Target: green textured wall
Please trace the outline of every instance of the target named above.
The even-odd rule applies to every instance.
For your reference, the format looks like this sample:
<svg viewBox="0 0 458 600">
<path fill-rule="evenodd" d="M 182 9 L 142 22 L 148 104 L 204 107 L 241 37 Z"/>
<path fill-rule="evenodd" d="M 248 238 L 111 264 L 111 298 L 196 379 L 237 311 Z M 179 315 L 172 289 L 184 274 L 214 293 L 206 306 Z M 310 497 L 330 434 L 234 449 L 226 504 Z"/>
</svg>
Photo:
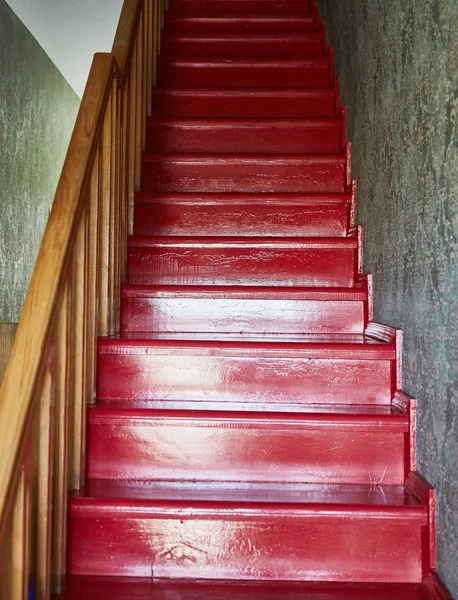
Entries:
<svg viewBox="0 0 458 600">
<path fill-rule="evenodd" d="M 364 270 L 374 273 L 375 317 L 377 321 L 400 327 L 404 329 L 404 388 L 419 400 L 418 437 L 418 469 L 438 490 L 438 530 L 439 572 L 458 599 L 458 163 L 458 3 L 453 0 L 318 0 L 321 18 L 325 20 L 329 42 L 335 46 L 337 73 L 340 77 L 342 98 L 348 109 L 348 134 L 353 143 L 353 174 L 358 180 L 358 219 L 365 227 Z"/>
<path fill-rule="evenodd" d="M 30 33 L 5 2 L 0 0 L 0 322 L 14 322 L 18 321 L 53 198 L 80 102 L 78 97 Z"/>
</svg>

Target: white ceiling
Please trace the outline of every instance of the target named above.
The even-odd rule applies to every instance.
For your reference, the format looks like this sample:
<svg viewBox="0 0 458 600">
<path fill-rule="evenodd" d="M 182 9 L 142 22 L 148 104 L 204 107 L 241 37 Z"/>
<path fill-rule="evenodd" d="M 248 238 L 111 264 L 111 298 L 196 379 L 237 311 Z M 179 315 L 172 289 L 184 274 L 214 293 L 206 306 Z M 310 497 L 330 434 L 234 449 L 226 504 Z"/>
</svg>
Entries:
<svg viewBox="0 0 458 600">
<path fill-rule="evenodd" d="M 78 95 L 82 97 L 94 52 L 110 52 L 122 5 L 122 0 L 6 0 L 12 9 L 33 35 Z"/>
</svg>

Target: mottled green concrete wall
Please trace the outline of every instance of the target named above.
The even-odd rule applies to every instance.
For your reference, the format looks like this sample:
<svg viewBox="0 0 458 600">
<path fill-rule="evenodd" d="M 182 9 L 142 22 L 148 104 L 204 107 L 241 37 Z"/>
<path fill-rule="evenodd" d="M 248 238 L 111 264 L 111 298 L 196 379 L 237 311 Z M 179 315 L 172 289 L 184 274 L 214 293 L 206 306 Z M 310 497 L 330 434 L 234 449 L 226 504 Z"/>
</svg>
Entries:
<svg viewBox="0 0 458 600">
<path fill-rule="evenodd" d="M 19 318 L 67 148 L 79 105 L 78 97 L 30 33 L 4 1 L 0 0 L 0 322 L 16 322 Z"/>
<path fill-rule="evenodd" d="M 404 329 L 404 389 L 419 399 L 418 442 L 419 471 L 438 489 L 439 572 L 458 599 L 458 225 L 458 4 L 455 0 L 319 0 L 320 17 L 326 21 L 328 41 L 335 46 L 337 73 L 340 77 L 342 98 L 348 109 L 348 134 L 353 143 L 353 174 L 358 180 L 358 220 L 365 226 L 364 261 L 365 270 L 374 274 L 375 317 L 377 321 L 400 327 Z"/>
</svg>

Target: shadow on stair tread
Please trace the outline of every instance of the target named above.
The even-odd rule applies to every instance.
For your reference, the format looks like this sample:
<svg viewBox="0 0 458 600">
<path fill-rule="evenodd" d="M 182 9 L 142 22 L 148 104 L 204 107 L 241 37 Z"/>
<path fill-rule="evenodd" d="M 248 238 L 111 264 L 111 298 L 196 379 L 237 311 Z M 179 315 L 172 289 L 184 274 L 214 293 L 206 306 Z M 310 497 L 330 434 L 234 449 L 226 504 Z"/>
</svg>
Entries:
<svg viewBox="0 0 458 600">
<path fill-rule="evenodd" d="M 222 581 L 218 582 L 190 581 L 161 581 L 145 578 L 114 578 L 80 577 L 74 576 L 69 579 L 66 593 L 58 597 L 62 600 L 121 600 L 427 600 L 431 598 L 423 584 L 363 584 L 309 583 L 281 582 L 277 583 Z"/>
</svg>

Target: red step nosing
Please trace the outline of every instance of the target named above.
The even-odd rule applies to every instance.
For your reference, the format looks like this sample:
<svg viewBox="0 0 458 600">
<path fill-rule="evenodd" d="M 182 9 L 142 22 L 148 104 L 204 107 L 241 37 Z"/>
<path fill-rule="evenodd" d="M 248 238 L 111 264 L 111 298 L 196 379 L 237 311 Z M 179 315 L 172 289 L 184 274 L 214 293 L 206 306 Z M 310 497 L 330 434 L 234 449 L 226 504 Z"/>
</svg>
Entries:
<svg viewBox="0 0 458 600">
<path fill-rule="evenodd" d="M 226 165 L 235 163 L 237 165 L 255 165 L 253 164 L 276 166 L 297 166 L 321 164 L 329 164 L 334 165 L 337 163 L 346 164 L 346 155 L 342 154 L 292 154 L 222 154 L 199 154 L 147 153 L 145 152 L 142 159 L 144 163 L 161 161 L 161 163 L 172 162 L 185 165 L 204 165 L 209 164 Z"/>
<path fill-rule="evenodd" d="M 409 429 L 408 416 L 400 414 L 381 415 L 359 413 L 355 414 L 345 413 L 341 414 L 329 413 L 277 413 L 273 412 L 265 413 L 248 412 L 164 410 L 154 409 L 116 409 L 98 408 L 89 408 L 88 417 L 89 425 L 110 426 L 152 426 L 163 425 L 203 427 L 211 427 L 220 428 L 222 423 L 228 426 L 235 426 L 239 429 L 260 429 L 265 428 L 272 432 L 273 425 L 275 430 L 288 430 L 292 428 L 327 430 L 372 431 L 398 433 L 407 433 Z"/>
<path fill-rule="evenodd" d="M 280 12 L 261 16 L 256 13 L 252 14 L 243 12 L 241 13 L 228 15 L 226 14 L 210 14 L 202 16 L 191 16 L 187 15 L 181 16 L 171 13 L 171 18 L 166 18 L 167 22 L 179 21 L 182 22 L 199 22 L 197 23 L 213 21 L 229 23 L 237 23 L 241 21 L 249 21 L 255 23 L 277 21 L 297 23 L 297 21 L 312 22 L 314 21 L 313 13 L 309 14 L 305 12 L 298 17 L 298 13 Z"/>
<path fill-rule="evenodd" d="M 317 238 L 298 238 L 296 237 L 284 238 L 264 237 L 266 238 L 243 237 L 205 237 L 201 236 L 191 237 L 172 236 L 168 237 L 154 236 L 129 236 L 127 245 L 131 248 L 139 247 L 143 248 L 152 247 L 210 248 L 208 247 L 229 248 L 235 248 L 239 247 L 250 248 L 325 249 L 356 249 L 358 246 L 358 241 L 356 237 Z"/>
<path fill-rule="evenodd" d="M 122 338 L 115 340 L 108 338 L 99 339 L 99 353 L 106 355 L 169 355 L 172 350 L 174 356 L 182 355 L 225 356 L 235 357 L 239 356 L 246 357 L 258 354 L 270 357 L 304 359 L 310 358 L 321 359 L 338 358 L 346 360 L 394 360 L 396 356 L 395 346 L 388 344 L 367 344 L 347 343 L 343 344 L 333 343 L 279 342 L 273 341 L 271 336 L 264 341 L 248 342 L 194 340 L 156 339 L 134 339 Z"/>
<path fill-rule="evenodd" d="M 256 502 L 244 503 L 216 501 L 211 502 L 191 500 L 184 501 L 144 500 L 115 499 L 107 498 L 87 498 L 82 497 L 71 500 L 71 515 L 76 517 L 80 514 L 85 517 L 98 516 L 99 518 L 117 516 L 121 513 L 123 518 L 153 518 L 162 517 L 179 519 L 187 517 L 194 518 L 199 516 L 212 517 L 216 519 L 233 518 L 239 515 L 246 518 L 255 517 L 283 517 L 294 516 L 312 518 L 321 521 L 335 520 L 336 517 L 347 518 L 352 516 L 365 519 L 391 519 L 404 521 L 415 521 L 422 525 L 427 525 L 427 507 L 422 505 L 412 506 L 361 505 L 344 504 L 332 505 L 325 503 L 298 504 L 292 503 L 269 502 L 261 503 Z"/>
<path fill-rule="evenodd" d="M 244 194 L 230 193 L 158 193 L 136 192 L 135 197 L 135 201 L 139 203 L 162 204 L 174 203 L 172 204 L 209 205 L 228 204 L 228 206 L 239 205 L 245 205 L 259 204 L 263 206 L 267 206 L 272 205 L 276 206 L 293 205 L 315 206 L 328 205 L 345 205 L 351 203 L 351 194 L 347 193 L 298 194 L 286 193 L 271 194 L 267 193 L 263 194 L 249 193 Z"/>
<path fill-rule="evenodd" d="M 174 31 L 176 32 L 164 32 L 162 35 L 162 41 L 167 42 L 207 42 L 240 42 L 251 41 L 267 43 L 270 42 L 283 41 L 286 43 L 293 41 L 321 41 L 323 38 L 322 33 L 313 31 L 305 32 L 289 32 L 277 33 L 267 32 L 263 33 L 257 32 L 251 32 L 205 33 L 200 34 L 196 33 Z"/>
<path fill-rule="evenodd" d="M 240 128 L 244 127 L 248 129 L 255 127 L 262 128 L 280 127 L 294 129 L 299 126 L 311 128 L 339 128 L 343 125 L 341 117 L 329 118 L 307 118 L 289 119 L 283 118 L 279 119 L 273 118 L 233 118 L 229 117 L 225 118 L 205 118 L 161 117 L 148 117 L 148 127 L 162 126 L 175 127 L 180 127 L 184 129 L 206 129 L 210 128 L 231 129 L 235 127 Z"/>
<path fill-rule="evenodd" d="M 320 300 L 367 301 L 367 290 L 359 288 L 328 288 L 324 287 L 308 288 L 273 287 L 223 286 L 184 286 L 162 285 L 122 285 L 122 298 L 176 298 L 180 297 L 193 298 L 210 297 L 208 298 L 263 299 Z"/>
<path fill-rule="evenodd" d="M 239 57 L 191 57 L 187 58 L 183 57 L 171 57 L 162 63 L 162 67 L 166 68 L 171 67 L 195 67 L 200 66 L 204 67 L 213 66 L 226 68 L 237 67 L 247 67 L 247 66 L 272 68 L 279 67 L 287 67 L 291 69 L 301 69 L 305 67 L 322 67 L 331 65 L 329 57 L 309 57 L 311 58 L 302 57 L 298 58 L 292 57 L 285 58 L 281 57 L 262 58 L 258 57 L 244 59 Z"/>
<path fill-rule="evenodd" d="M 279 92 L 277 88 L 226 88 L 185 88 L 177 87 L 159 86 L 154 88 L 154 94 L 167 95 L 167 94 L 176 95 L 189 96 L 188 95 L 205 97 L 210 96 L 222 96 L 233 95 L 241 97 L 251 96 L 278 97 Z M 332 97 L 336 97 L 336 89 L 332 88 L 281 88 L 281 94 L 282 98 L 297 97 L 305 96 L 314 98 L 323 96 Z"/>
</svg>

